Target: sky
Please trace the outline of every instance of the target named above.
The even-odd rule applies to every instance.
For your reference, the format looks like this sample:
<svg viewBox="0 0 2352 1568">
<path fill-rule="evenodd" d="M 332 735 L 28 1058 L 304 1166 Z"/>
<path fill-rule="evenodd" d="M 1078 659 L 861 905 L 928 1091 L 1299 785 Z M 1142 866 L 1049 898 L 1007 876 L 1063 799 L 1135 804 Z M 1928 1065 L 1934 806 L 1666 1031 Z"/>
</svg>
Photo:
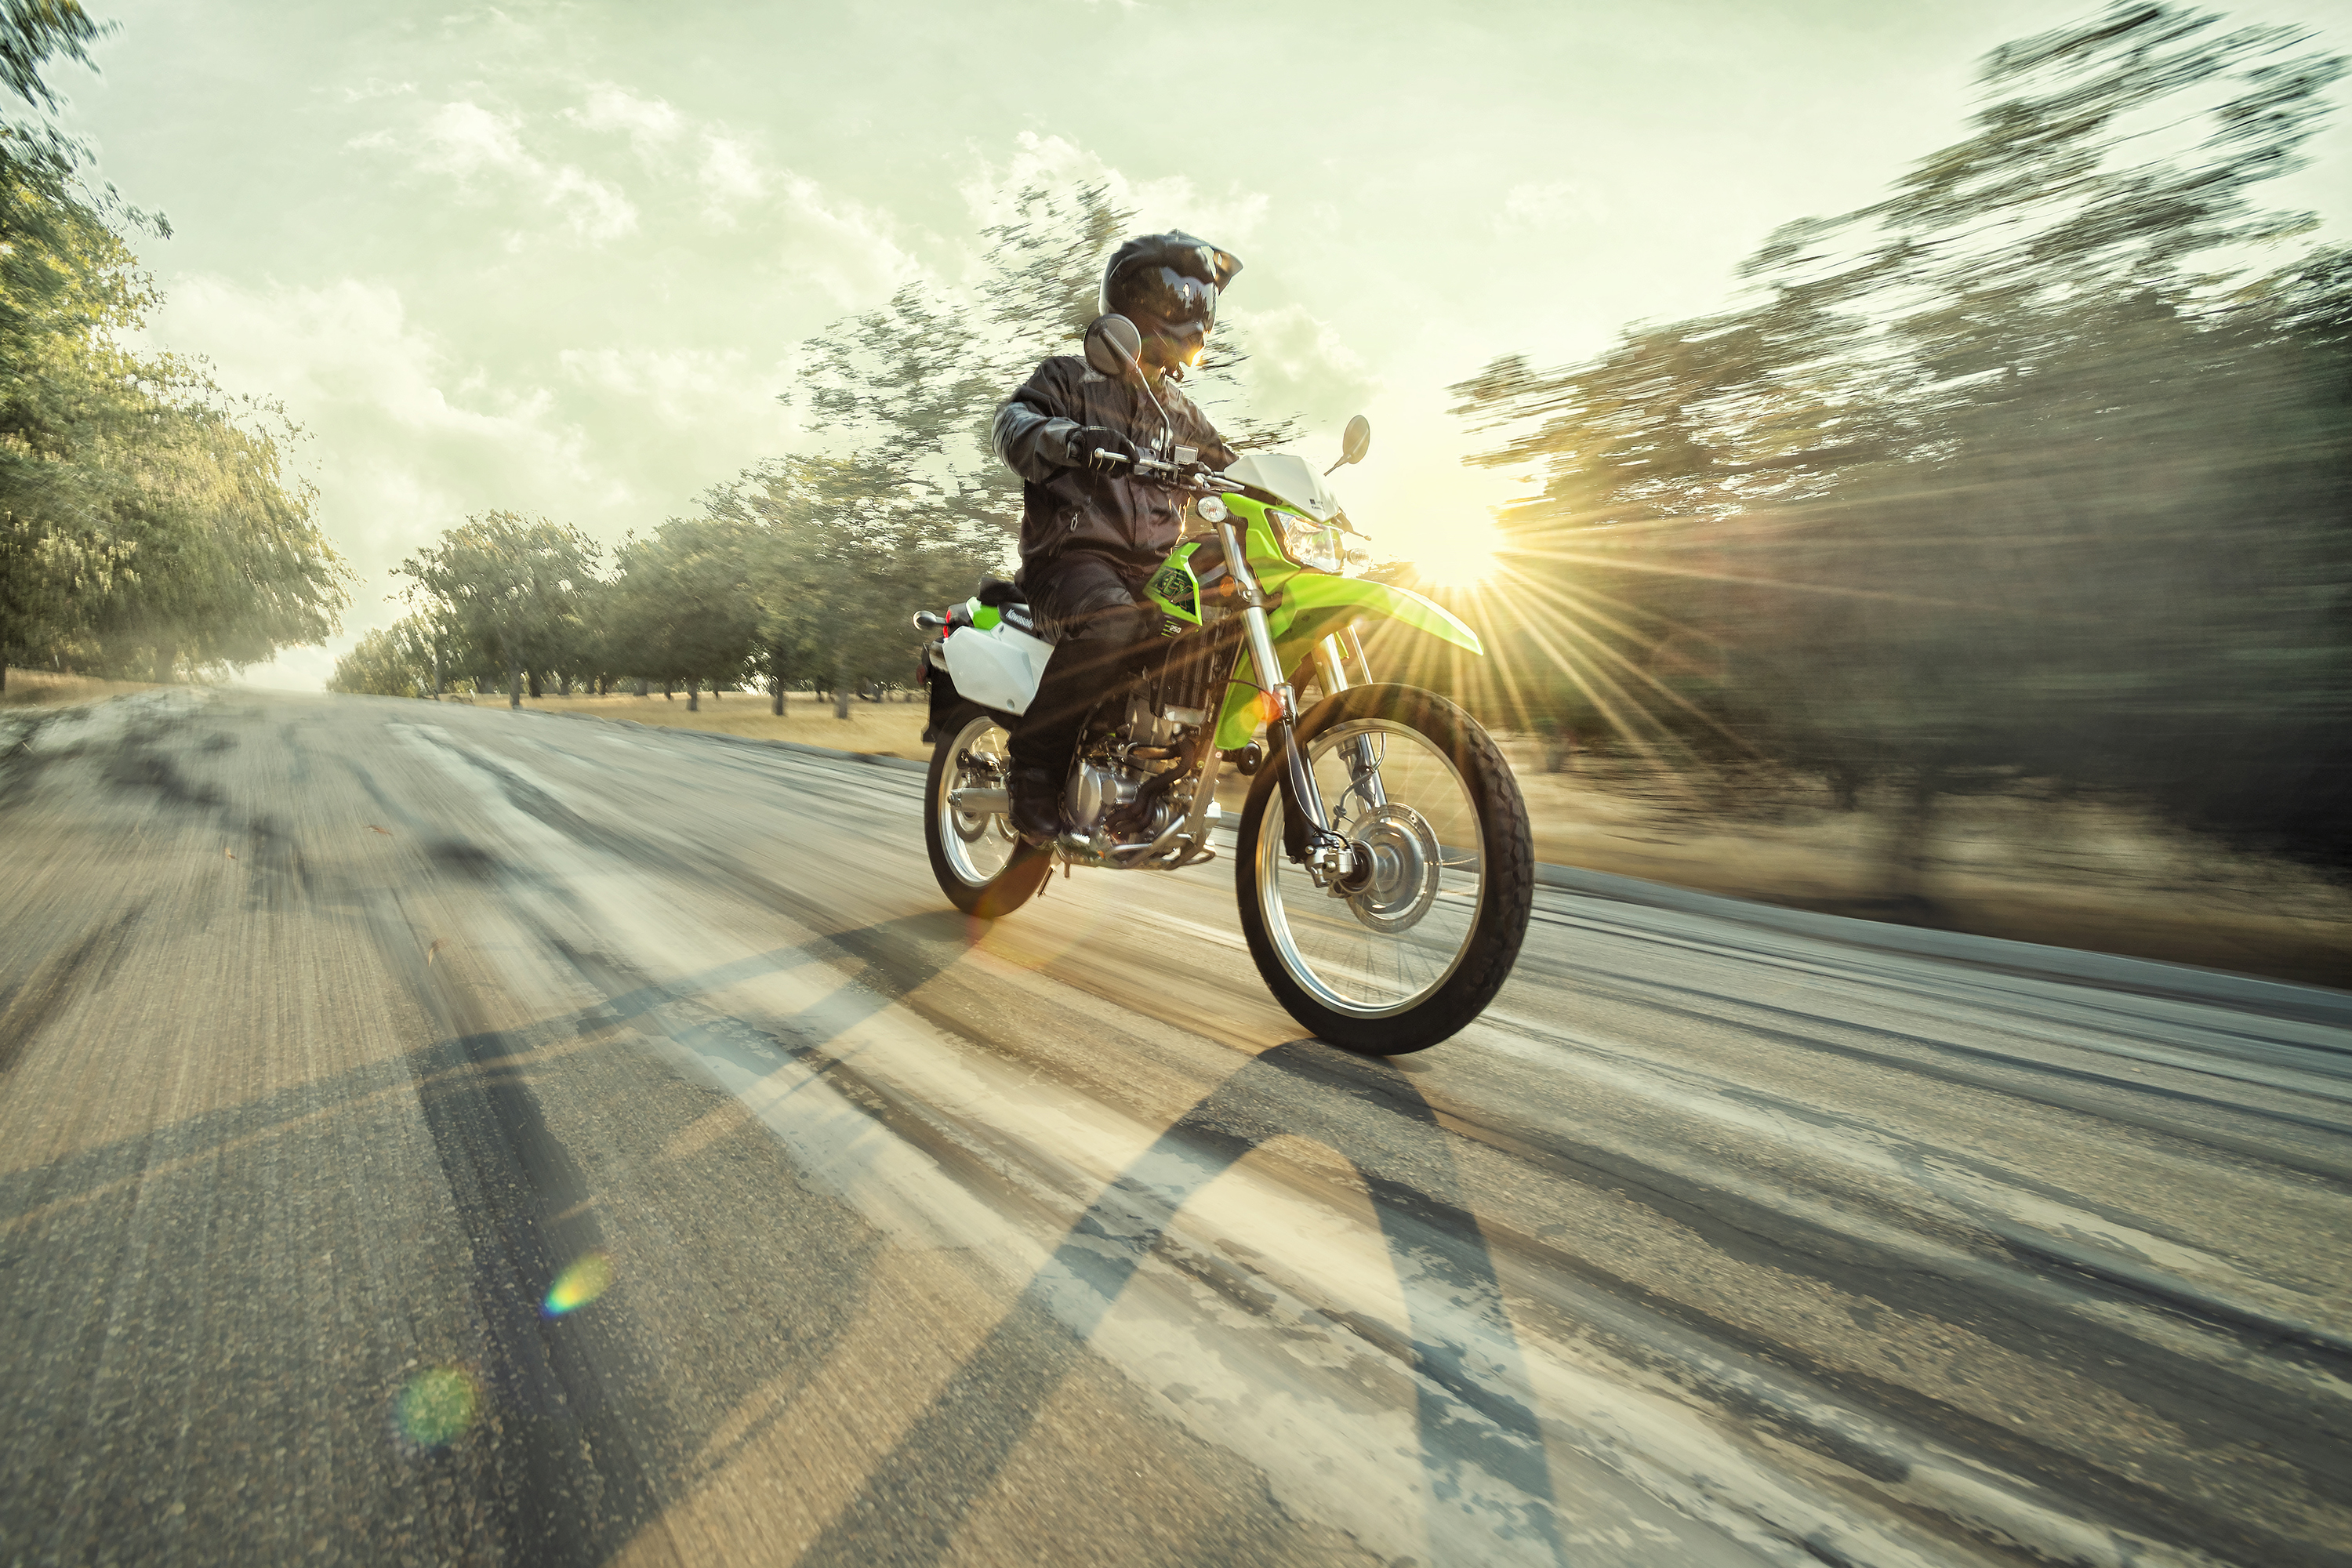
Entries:
<svg viewBox="0 0 2352 1568">
<path fill-rule="evenodd" d="M 244 672 L 252 684 L 317 689 L 358 634 L 398 617 L 393 567 L 467 514 L 502 509 L 554 517 L 607 542 L 692 510 L 698 495 L 763 459 L 826 444 L 788 401 L 807 338 L 912 281 L 966 288 L 982 270 L 982 230 L 1024 183 L 1106 180 L 1148 231 L 1181 226 L 1243 258 L 1220 318 L 1247 335 L 1244 393 L 1260 412 L 1305 414 L 1301 452 L 1328 463 L 1349 414 L 1371 418 L 1371 457 L 1334 482 L 1383 553 L 1434 552 L 1485 535 L 1516 477 L 1462 465 L 1482 441 L 1450 415 L 1448 387 L 1504 353 L 1557 364 L 1601 351 L 1625 324 L 1705 313 L 1732 296 L 1737 265 L 1782 222 L 1859 206 L 1963 128 L 1976 62 L 1992 47 L 2096 11 L 2087 3 L 1656 0 L 1647 5 L 1014 0 L 986 5 L 283 4 L 100 0 L 118 30 L 92 51 L 100 74 L 53 67 L 68 126 L 97 146 L 99 174 L 173 228 L 136 247 L 167 298 L 148 329 L 156 344 L 209 358 L 226 389 L 278 400 L 307 432 L 294 465 L 317 489 L 320 524 L 356 575 L 341 637 Z M 2269 189 L 2344 233 L 2352 130 L 2342 116 L 2315 145 L 2316 167 Z M 2352 4 L 2267 0 L 2231 10 L 2231 20 L 2299 23 L 2352 48 Z"/>
</svg>

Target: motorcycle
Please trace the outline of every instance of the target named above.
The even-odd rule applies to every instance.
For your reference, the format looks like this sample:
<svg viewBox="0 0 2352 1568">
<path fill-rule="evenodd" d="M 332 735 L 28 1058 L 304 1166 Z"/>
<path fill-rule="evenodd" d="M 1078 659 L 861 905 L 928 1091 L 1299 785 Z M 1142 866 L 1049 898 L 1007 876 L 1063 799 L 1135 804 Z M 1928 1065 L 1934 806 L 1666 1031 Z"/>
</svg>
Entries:
<svg viewBox="0 0 2352 1568">
<path fill-rule="evenodd" d="M 1184 534 L 1145 585 L 1163 637 L 1090 713 L 1066 782 L 1064 833 L 1053 845 L 1031 846 L 1009 820 L 1009 731 L 1029 706 L 1051 651 L 1017 586 L 995 578 L 948 613 L 918 612 L 914 624 L 929 633 L 919 670 L 929 690 L 932 753 L 925 798 L 929 856 L 942 891 L 964 913 L 994 920 L 1034 896 L 1056 866 L 1167 872 L 1214 859 L 1219 772 L 1229 763 L 1250 780 L 1234 845 L 1240 922 L 1260 976 L 1290 1015 L 1322 1040 L 1365 1054 L 1394 1056 L 1437 1045 L 1476 1018 L 1511 972 L 1530 917 L 1534 860 L 1524 800 L 1495 744 L 1468 712 L 1433 691 L 1374 679 L 1359 626 L 1382 618 L 1481 655 L 1476 632 L 1442 606 L 1404 588 L 1349 576 L 1342 533 L 1353 531 L 1323 479 L 1369 449 L 1370 424 L 1359 415 L 1346 428 L 1340 459 L 1321 474 L 1295 454 L 1251 453 L 1218 474 L 1164 431 L 1159 457 L 1138 457 L 1132 470 L 1186 495 Z M 1116 314 L 1089 328 L 1085 353 L 1094 370 L 1151 391 L 1137 363 L 1139 332 Z M 1302 714 L 1296 693 L 1311 675 L 1322 699 Z"/>
</svg>

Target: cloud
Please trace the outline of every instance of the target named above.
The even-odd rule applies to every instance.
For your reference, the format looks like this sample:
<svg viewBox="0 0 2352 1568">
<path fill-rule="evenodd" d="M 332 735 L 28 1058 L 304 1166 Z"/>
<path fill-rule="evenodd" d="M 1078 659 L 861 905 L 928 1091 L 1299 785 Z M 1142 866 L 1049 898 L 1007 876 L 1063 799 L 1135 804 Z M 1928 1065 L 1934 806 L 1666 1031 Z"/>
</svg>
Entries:
<svg viewBox="0 0 2352 1568">
<path fill-rule="evenodd" d="M 756 409 L 772 423 L 772 396 L 781 374 L 774 366 L 756 371 L 740 350 L 604 348 L 562 350 L 557 361 L 567 378 L 585 389 L 614 395 L 635 414 L 678 429 L 703 429 L 719 423 L 740 424 L 745 408 Z"/>
<path fill-rule="evenodd" d="M 1364 408 L 1381 388 L 1379 379 L 1328 324 L 1296 304 L 1259 311 L 1221 313 L 1220 331 L 1230 326 L 1249 356 L 1239 372 L 1252 409 L 1265 417 L 1303 415 L 1311 432 L 1342 421 Z"/>
<path fill-rule="evenodd" d="M 1178 175 L 1138 182 L 1089 150 L 1061 137 L 1025 132 L 1017 136 L 1012 156 L 1001 166 L 982 157 L 978 171 L 959 188 L 980 228 L 1013 217 L 1018 193 L 1030 185 L 1104 184 L 1115 204 L 1134 210 L 1139 232 L 1181 229 L 1236 250 L 1253 238 L 1270 206 L 1268 195 L 1232 186 L 1223 195 L 1204 194 L 1189 176 Z"/>
<path fill-rule="evenodd" d="M 1496 224 L 1498 230 L 1505 234 L 1549 232 L 1604 226 L 1611 219 L 1611 206 L 1601 194 L 1575 181 L 1559 181 L 1541 184 L 1527 183 L 1514 186 L 1507 195 Z"/>
<path fill-rule="evenodd" d="M 677 142 L 687 130 L 687 119 L 664 100 L 639 98 L 615 84 L 604 83 L 592 87 L 583 108 L 566 111 L 566 118 L 590 131 L 626 133 L 642 155 L 649 157 L 657 150 Z"/>
<path fill-rule="evenodd" d="M 713 134 L 704 138 L 702 160 L 697 179 L 707 198 L 706 213 L 725 226 L 736 226 L 740 207 L 758 202 L 765 194 L 769 181 L 749 149 L 742 142 Z"/>
<path fill-rule="evenodd" d="M 925 269 L 896 237 L 897 221 L 886 212 L 830 195 L 816 181 L 785 169 L 773 176 L 780 192 L 772 217 L 783 229 L 775 261 L 791 287 L 814 286 L 844 308 L 857 309 L 873 305 Z"/>
<path fill-rule="evenodd" d="M 319 287 L 247 286 L 215 276 L 177 279 L 151 329 L 155 336 L 211 361 L 224 386 L 276 396 L 310 437 L 291 455 L 295 468 L 317 484 L 319 526 L 359 575 L 340 649 L 362 630 L 387 624 L 401 612 L 385 598 L 399 585 L 389 574 L 403 556 L 470 512 L 509 507 L 581 521 L 604 537 L 616 533 L 632 489 L 602 464 L 603 449 L 583 428 L 562 416 L 551 388 L 498 383 L 457 360 L 409 317 L 397 289 L 348 277 Z M 289 653 L 276 672 L 256 671 L 257 679 L 306 680 L 316 658 Z"/>
<path fill-rule="evenodd" d="M 413 95 L 418 91 L 417 85 L 414 81 L 389 82 L 372 77 L 357 86 L 345 86 L 336 90 L 345 103 L 356 103 L 381 98 Z"/>
<path fill-rule="evenodd" d="M 575 164 L 553 164 L 535 154 L 524 142 L 520 114 L 503 114 L 467 100 L 440 104 L 425 118 L 416 133 L 413 163 L 422 173 L 449 175 L 463 188 L 518 187 L 541 207 L 562 216 L 565 226 L 581 238 L 601 243 L 635 229 L 637 210 L 618 186 L 590 174 Z M 388 149 L 400 142 L 387 131 L 359 139 L 352 145 L 372 149 Z"/>
</svg>

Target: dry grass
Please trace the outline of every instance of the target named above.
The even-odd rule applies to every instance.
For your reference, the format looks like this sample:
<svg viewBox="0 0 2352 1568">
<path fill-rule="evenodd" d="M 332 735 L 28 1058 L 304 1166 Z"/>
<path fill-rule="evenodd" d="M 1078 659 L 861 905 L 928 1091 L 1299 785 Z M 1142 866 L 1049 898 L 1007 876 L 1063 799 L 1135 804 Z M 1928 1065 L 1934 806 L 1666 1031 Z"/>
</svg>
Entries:
<svg viewBox="0 0 2352 1568">
<path fill-rule="evenodd" d="M 762 694 L 730 693 L 718 700 L 705 691 L 698 711 L 690 711 L 683 692 L 667 701 L 657 693 L 643 699 L 628 696 L 524 699 L 524 707 L 549 712 L 574 714 L 792 742 L 859 752 L 927 760 L 930 750 L 919 741 L 929 710 L 921 703 L 851 701 L 849 720 L 835 720 L 830 700 L 794 693 L 782 719 L 770 713 L 771 699 Z M 506 706 L 505 697 L 448 698 L 482 706 Z"/>
<path fill-rule="evenodd" d="M 116 681 L 10 667 L 5 671 L 5 691 L 0 691 L 0 707 L 55 706 L 97 700 L 119 695 L 154 689 L 150 683 Z"/>
<path fill-rule="evenodd" d="M 2043 801 L 2015 795 L 1950 797 L 1940 803 L 1920 880 L 1907 889 L 1890 885 L 1895 816 L 1870 799 L 1850 813 L 1800 794 L 1768 815 L 1712 811 L 1665 782 L 1601 760 L 1573 773 L 1546 773 L 1533 742 L 1505 742 L 1530 809 L 1538 859 L 1791 907 L 2263 974 L 2341 987 L 2352 986 L 2352 890 L 2291 861 L 2246 852 L 2171 826 L 2152 813 L 2111 800 Z"/>
</svg>

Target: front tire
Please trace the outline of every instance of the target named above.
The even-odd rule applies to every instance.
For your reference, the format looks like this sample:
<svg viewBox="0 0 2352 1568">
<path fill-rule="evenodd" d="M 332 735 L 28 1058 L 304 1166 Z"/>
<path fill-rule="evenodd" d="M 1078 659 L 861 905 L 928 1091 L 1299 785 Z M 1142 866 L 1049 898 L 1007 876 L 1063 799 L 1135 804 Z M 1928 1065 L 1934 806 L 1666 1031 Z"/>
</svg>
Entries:
<svg viewBox="0 0 2352 1568">
<path fill-rule="evenodd" d="M 949 795 L 956 788 L 1005 788 L 1009 773 L 1009 736 L 995 714 L 971 702 L 961 701 L 940 726 L 925 794 L 927 849 L 937 881 L 950 901 L 965 914 L 989 920 L 1013 912 L 1034 894 L 1051 870 L 1051 850 L 1028 845 L 1013 833 L 1008 814 L 958 811 Z"/>
<path fill-rule="evenodd" d="M 1513 777 L 1489 736 L 1464 710 L 1432 692 L 1398 685 L 1373 685 L 1339 691 L 1302 718 L 1295 728 L 1334 826 L 1358 847 L 1369 873 L 1352 892 L 1318 889 L 1284 849 L 1286 762 L 1278 752 L 1261 766 L 1252 784 L 1238 836 L 1236 873 L 1240 924 L 1266 985 L 1294 1018 L 1325 1041 L 1363 1054 L 1391 1056 L 1422 1050 L 1451 1037 L 1481 1014 L 1508 976 L 1525 935 L 1532 906 L 1534 861 L 1527 811 Z"/>
</svg>

